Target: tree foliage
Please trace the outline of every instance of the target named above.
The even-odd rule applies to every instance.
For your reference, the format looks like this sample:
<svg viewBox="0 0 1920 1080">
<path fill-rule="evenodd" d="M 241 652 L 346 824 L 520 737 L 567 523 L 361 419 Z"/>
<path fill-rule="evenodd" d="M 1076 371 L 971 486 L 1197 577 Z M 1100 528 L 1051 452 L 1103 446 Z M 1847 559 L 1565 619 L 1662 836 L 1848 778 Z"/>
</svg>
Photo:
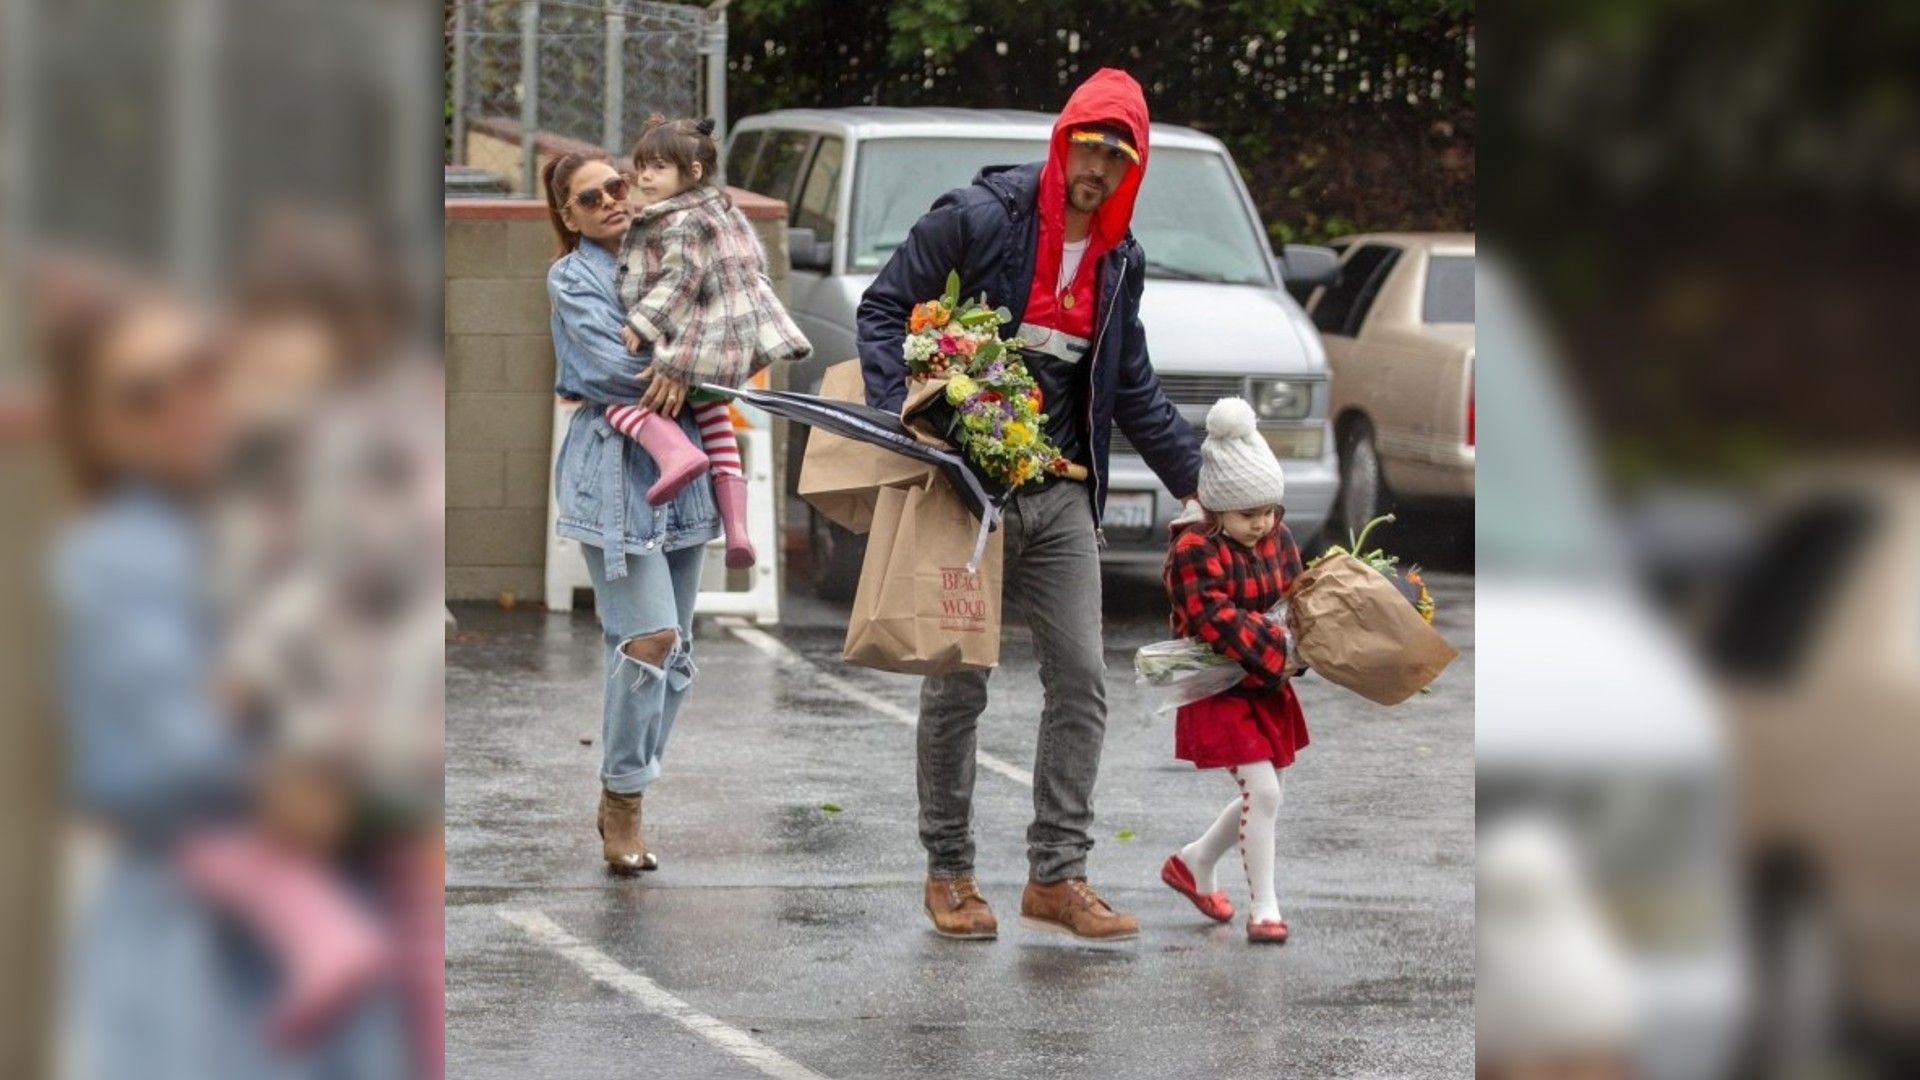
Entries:
<svg viewBox="0 0 1920 1080">
<path fill-rule="evenodd" d="M 1126 68 L 1145 86 L 1154 119 L 1192 126 L 1220 137 L 1233 150 L 1276 241 L 1329 238 L 1363 229 L 1473 227 L 1474 73 L 1472 4 L 1461 0 L 870 0 L 737 0 L 730 10 L 730 108 L 737 115 L 795 106 L 936 105 L 1057 111 L 1072 87 L 1102 65 Z"/>
</svg>

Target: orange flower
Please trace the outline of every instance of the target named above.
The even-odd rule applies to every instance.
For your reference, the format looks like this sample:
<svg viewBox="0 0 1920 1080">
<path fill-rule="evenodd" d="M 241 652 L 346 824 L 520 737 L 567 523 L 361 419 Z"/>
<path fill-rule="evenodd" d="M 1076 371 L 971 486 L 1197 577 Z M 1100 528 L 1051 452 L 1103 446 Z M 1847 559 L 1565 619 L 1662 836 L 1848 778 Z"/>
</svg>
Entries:
<svg viewBox="0 0 1920 1080">
<path fill-rule="evenodd" d="M 950 319 L 950 314 L 939 301 L 928 301 L 915 306 L 910 315 L 910 332 L 918 333 L 930 327 L 938 328 L 946 326 Z"/>
</svg>

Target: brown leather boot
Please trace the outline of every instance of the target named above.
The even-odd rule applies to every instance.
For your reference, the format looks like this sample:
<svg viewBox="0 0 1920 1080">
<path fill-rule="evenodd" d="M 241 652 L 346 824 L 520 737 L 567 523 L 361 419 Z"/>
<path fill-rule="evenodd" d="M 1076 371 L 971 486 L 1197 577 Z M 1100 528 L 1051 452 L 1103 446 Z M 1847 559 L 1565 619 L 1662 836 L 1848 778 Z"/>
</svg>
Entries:
<svg viewBox="0 0 1920 1080">
<path fill-rule="evenodd" d="M 1050 883 L 1029 881 L 1023 893 L 1021 903 L 1021 924 L 1027 928 L 1067 934 L 1082 940 L 1104 942 L 1128 940 L 1138 937 L 1138 923 L 1134 916 L 1118 913 L 1099 897 L 1083 878 L 1072 878 Z"/>
<path fill-rule="evenodd" d="M 612 872 L 624 874 L 656 869 L 658 864 L 656 857 L 647 849 L 642 830 L 642 796 L 638 794 L 618 794 L 603 788 L 598 811 L 598 829 L 603 841 L 603 858 Z"/>
<path fill-rule="evenodd" d="M 946 938 L 977 940 L 997 938 L 997 920 L 978 888 L 976 879 L 971 875 L 947 878 L 928 876 L 925 887 L 925 909 L 933 923 L 936 933 Z"/>
</svg>

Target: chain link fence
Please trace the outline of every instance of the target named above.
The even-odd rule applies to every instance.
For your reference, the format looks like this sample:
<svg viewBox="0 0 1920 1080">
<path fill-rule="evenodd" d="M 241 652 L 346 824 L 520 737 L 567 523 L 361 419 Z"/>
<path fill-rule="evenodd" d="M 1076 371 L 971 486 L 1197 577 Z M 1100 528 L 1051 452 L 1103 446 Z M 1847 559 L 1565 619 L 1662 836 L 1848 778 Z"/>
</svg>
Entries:
<svg viewBox="0 0 1920 1080">
<path fill-rule="evenodd" d="M 0 249 L 11 239 L 76 247 L 122 258 L 192 289 L 216 289 L 232 275 L 262 220 L 293 206 L 349 217 L 404 239 L 407 249 L 430 250 L 441 228 L 428 195 L 436 184 L 421 141 L 431 139 L 431 115 L 418 107 L 434 76 L 418 58 L 431 48 L 431 13 L 383 0 L 186 0 L 134 5 L 73 0 L 11 0 L 0 4 Z"/>
<path fill-rule="evenodd" d="M 632 144 L 649 114 L 714 117 L 725 135 L 725 2 L 710 7 L 639 0 L 448 0 L 449 82 L 448 163 L 479 166 L 503 173 L 514 190 L 531 193 L 541 148 L 568 141 L 599 147 L 619 156 Z"/>
</svg>

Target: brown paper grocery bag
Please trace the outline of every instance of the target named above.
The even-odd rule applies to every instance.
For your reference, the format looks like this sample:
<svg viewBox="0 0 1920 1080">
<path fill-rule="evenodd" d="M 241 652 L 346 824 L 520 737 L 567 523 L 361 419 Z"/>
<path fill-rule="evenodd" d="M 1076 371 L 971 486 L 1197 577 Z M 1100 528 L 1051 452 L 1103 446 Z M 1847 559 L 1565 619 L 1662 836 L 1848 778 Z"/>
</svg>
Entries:
<svg viewBox="0 0 1920 1080">
<path fill-rule="evenodd" d="M 886 487 L 922 481 L 933 474 L 935 466 L 881 448 L 816 429 L 809 432 L 796 492 L 828 519 L 856 533 L 868 532 L 879 491 Z M 849 360 L 834 365 L 825 371 L 820 389 L 822 397 L 865 403 L 859 360 Z"/>
<path fill-rule="evenodd" d="M 881 670 L 919 674 L 941 674 L 964 669 L 988 669 L 997 666 L 1001 623 L 1002 533 L 991 533 L 975 573 L 966 570 L 979 526 L 943 477 L 934 477 L 918 485 L 882 488 L 877 494 L 871 532 L 842 653 L 846 662 Z"/>
<path fill-rule="evenodd" d="M 1298 655 L 1315 673 L 1382 705 L 1397 704 L 1430 683 L 1458 653 L 1427 623 L 1386 577 L 1351 555 L 1338 553 L 1325 557 L 1295 580 L 1287 595 Z"/>
</svg>

